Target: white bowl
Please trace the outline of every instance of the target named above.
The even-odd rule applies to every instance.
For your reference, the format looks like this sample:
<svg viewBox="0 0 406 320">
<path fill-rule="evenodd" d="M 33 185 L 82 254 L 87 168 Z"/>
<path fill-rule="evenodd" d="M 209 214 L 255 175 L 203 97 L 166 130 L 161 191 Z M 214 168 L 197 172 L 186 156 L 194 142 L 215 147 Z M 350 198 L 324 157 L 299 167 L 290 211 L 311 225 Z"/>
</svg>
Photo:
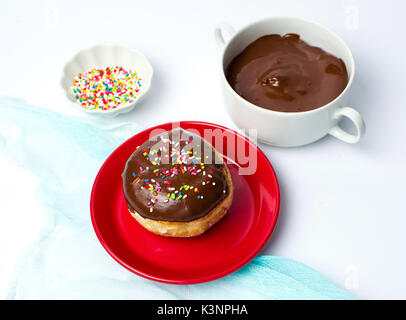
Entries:
<svg viewBox="0 0 406 320">
<path fill-rule="evenodd" d="M 114 116 L 121 113 L 126 113 L 130 111 L 144 98 L 150 87 L 153 75 L 153 68 L 145 56 L 141 53 L 133 49 L 117 45 L 97 45 L 79 52 L 65 65 L 61 81 L 61 85 L 67 98 L 71 105 L 87 113 L 102 115 Z M 133 102 L 118 107 L 114 109 L 106 110 L 98 109 L 90 110 L 81 106 L 77 101 L 72 90 L 72 86 L 75 78 L 79 73 L 83 73 L 93 68 L 100 68 L 113 67 L 116 66 L 121 66 L 126 69 L 135 70 L 141 79 L 141 85 L 139 94 Z"/>
</svg>

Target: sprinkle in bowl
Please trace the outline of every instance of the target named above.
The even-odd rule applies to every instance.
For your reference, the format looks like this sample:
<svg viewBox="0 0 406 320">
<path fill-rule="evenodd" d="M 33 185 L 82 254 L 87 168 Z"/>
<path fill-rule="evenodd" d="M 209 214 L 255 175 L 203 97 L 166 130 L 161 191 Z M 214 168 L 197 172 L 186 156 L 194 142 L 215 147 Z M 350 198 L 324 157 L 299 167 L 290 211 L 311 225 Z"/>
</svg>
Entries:
<svg viewBox="0 0 406 320">
<path fill-rule="evenodd" d="M 153 75 L 153 68 L 145 56 L 138 51 L 121 45 L 97 45 L 78 52 L 71 60 L 67 62 L 64 68 L 61 83 L 64 93 L 71 105 L 87 113 L 100 115 L 113 116 L 131 111 L 139 101 L 143 99 L 150 87 Z"/>
</svg>

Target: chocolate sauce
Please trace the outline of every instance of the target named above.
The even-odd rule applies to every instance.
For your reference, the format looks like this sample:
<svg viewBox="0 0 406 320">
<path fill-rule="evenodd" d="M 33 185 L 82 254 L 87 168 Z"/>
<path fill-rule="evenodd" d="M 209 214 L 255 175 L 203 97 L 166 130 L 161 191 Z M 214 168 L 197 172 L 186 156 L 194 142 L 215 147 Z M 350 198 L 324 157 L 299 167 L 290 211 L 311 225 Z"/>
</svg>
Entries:
<svg viewBox="0 0 406 320">
<path fill-rule="evenodd" d="M 229 191 L 225 174 L 225 165 L 213 148 L 196 134 L 178 128 L 151 138 L 136 149 L 127 162 L 122 176 L 124 193 L 129 211 L 135 211 L 143 217 L 156 220 L 185 222 L 197 219 L 206 215 L 220 202 L 227 196 Z"/>
<path fill-rule="evenodd" d="M 246 47 L 243 52 L 233 59 L 227 70 L 227 78 L 230 85 L 239 95 L 257 106 L 272 110 L 283 112 L 300 112 L 315 109 L 324 105 L 335 99 L 345 88 L 348 82 L 347 70 L 343 61 L 317 47 L 311 46 L 305 42 L 296 34 L 287 34 L 283 36 L 272 34 L 261 37 Z"/>
</svg>

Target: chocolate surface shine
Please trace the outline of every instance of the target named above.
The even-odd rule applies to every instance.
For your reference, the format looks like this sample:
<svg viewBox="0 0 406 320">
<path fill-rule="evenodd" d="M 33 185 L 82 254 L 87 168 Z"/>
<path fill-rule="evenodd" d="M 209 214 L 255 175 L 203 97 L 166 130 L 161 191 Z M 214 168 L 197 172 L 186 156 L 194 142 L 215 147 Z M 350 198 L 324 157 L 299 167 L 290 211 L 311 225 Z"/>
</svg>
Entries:
<svg viewBox="0 0 406 320">
<path fill-rule="evenodd" d="M 123 189 L 128 208 L 145 218 L 156 220 L 185 222 L 194 220 L 204 216 L 226 197 L 229 191 L 224 171 L 224 164 L 213 148 L 197 135 L 179 128 L 173 130 L 154 137 L 142 144 L 131 156 L 128 160 L 122 175 L 123 183 Z"/>
<path fill-rule="evenodd" d="M 232 88 L 241 96 L 257 106 L 272 110 L 283 112 L 297 112 L 308 111 L 323 106 L 336 98 L 345 88 L 348 82 L 347 70 L 343 61 L 317 47 L 311 46 L 305 42 L 296 34 L 287 34 L 283 36 L 273 34 L 262 37 L 253 42 L 231 61 L 227 71 L 227 79 Z"/>
</svg>

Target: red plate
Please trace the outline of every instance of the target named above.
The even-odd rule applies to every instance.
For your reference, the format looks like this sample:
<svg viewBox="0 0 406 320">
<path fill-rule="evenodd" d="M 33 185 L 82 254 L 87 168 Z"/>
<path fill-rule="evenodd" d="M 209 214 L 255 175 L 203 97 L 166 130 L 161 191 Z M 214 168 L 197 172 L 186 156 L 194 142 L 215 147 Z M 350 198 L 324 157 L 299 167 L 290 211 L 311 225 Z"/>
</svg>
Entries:
<svg viewBox="0 0 406 320">
<path fill-rule="evenodd" d="M 157 281 L 176 284 L 189 284 L 210 281 L 234 272 L 252 259 L 266 243 L 277 221 L 280 199 L 277 178 L 269 161 L 259 148 L 245 137 L 236 132 L 221 126 L 204 122 L 187 121 L 176 124 L 182 128 L 198 130 L 202 136 L 205 129 L 219 129 L 229 134 L 236 143 L 236 147 L 240 143 L 245 146 L 246 154 L 257 155 L 257 169 L 253 175 L 239 175 L 239 168 L 244 167 L 238 157 L 228 155 L 226 138 L 223 142 L 223 153 L 230 169 L 235 190 L 232 206 L 224 218 L 203 234 L 192 238 L 168 238 L 153 234 L 142 227 L 128 212 L 122 189 L 121 175 L 126 162 L 137 146 L 147 140 L 151 131 L 158 128 L 169 130 L 173 129 L 173 124 L 169 123 L 145 130 L 130 138 L 116 149 L 103 164 L 95 180 L 92 191 L 90 207 L 93 226 L 100 242 L 113 258 L 126 268 L 144 277 Z"/>
</svg>

